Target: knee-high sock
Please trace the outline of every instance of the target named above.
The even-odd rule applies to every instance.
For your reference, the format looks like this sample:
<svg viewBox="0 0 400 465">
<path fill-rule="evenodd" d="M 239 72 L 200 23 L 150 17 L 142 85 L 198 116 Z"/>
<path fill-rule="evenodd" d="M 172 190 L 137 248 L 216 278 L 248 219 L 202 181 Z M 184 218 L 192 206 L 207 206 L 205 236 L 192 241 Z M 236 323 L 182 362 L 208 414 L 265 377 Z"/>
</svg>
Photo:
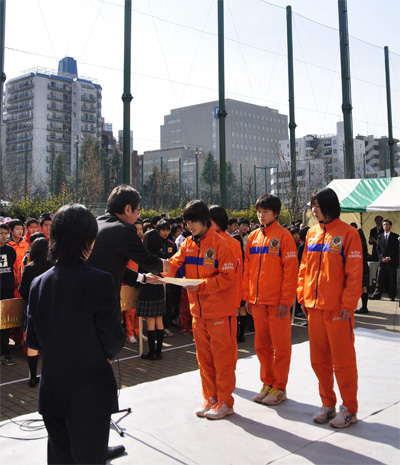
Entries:
<svg viewBox="0 0 400 465">
<path fill-rule="evenodd" d="M 362 307 L 363 309 L 367 309 L 368 295 L 367 291 L 366 293 L 363 293 L 361 297 L 362 303 Z"/>
<path fill-rule="evenodd" d="M 148 340 L 149 351 L 151 354 L 155 353 L 155 347 L 156 331 L 154 330 L 147 330 L 147 334 Z"/>
<path fill-rule="evenodd" d="M 162 346 L 164 337 L 164 331 L 163 329 L 161 330 L 156 330 L 157 342 L 157 346 L 156 353 L 159 354 L 160 354 L 162 350 Z"/>
<path fill-rule="evenodd" d="M 239 336 L 242 337 L 244 336 L 244 334 L 246 327 L 247 319 L 247 315 L 241 315 L 240 318 L 240 331 Z"/>
<path fill-rule="evenodd" d="M 34 356 L 27 356 L 27 360 L 30 374 L 30 379 L 35 380 L 37 376 L 37 375 L 38 355 Z"/>
</svg>

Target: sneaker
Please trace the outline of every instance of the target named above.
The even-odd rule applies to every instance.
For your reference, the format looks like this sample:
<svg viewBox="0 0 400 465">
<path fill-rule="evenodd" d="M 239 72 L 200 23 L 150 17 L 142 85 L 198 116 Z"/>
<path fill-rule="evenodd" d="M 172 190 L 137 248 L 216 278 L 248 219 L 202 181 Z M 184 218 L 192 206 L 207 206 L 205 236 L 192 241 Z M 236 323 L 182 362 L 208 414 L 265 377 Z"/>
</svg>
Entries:
<svg viewBox="0 0 400 465">
<path fill-rule="evenodd" d="M 277 405 L 281 403 L 283 401 L 287 399 L 286 395 L 286 391 L 285 391 L 278 389 L 272 388 L 269 392 L 267 396 L 262 400 L 262 403 L 268 405 Z"/>
<path fill-rule="evenodd" d="M 320 424 L 327 423 L 328 421 L 336 416 L 336 412 L 335 407 L 331 407 L 322 406 L 319 410 L 313 417 L 313 421 Z"/>
<path fill-rule="evenodd" d="M 369 312 L 367 308 L 361 308 L 357 310 L 356 309 L 354 313 L 357 314 L 368 314 Z"/>
<path fill-rule="evenodd" d="M 133 336 L 129 337 L 127 337 L 126 340 L 126 342 L 132 344 L 136 344 L 137 342 L 136 338 Z"/>
<path fill-rule="evenodd" d="M 190 335 L 192 334 L 192 330 L 185 328 L 184 328 L 180 330 L 180 333 L 186 335 Z"/>
<path fill-rule="evenodd" d="M 145 343 L 146 342 L 148 341 L 148 337 L 146 335 L 142 334 L 142 339 Z"/>
<path fill-rule="evenodd" d="M 356 414 L 351 414 L 348 410 L 347 408 L 342 405 L 341 405 L 337 414 L 334 419 L 333 419 L 329 422 L 330 426 L 337 428 L 342 428 L 347 427 L 351 424 L 357 422 L 357 419 Z"/>
<path fill-rule="evenodd" d="M 9 366 L 12 366 L 17 365 L 15 364 L 18 363 L 11 359 L 11 357 L 7 355 L 2 355 L 1 358 L 1 364 Z"/>
<path fill-rule="evenodd" d="M 174 337 L 174 335 L 170 330 L 165 328 L 164 330 L 164 334 L 168 337 Z"/>
<path fill-rule="evenodd" d="M 268 385 L 263 385 L 262 389 L 261 389 L 260 393 L 253 396 L 253 401 L 260 403 L 262 403 L 263 399 L 267 396 L 269 392 L 272 388 L 272 386 Z"/>
<path fill-rule="evenodd" d="M 218 401 L 210 410 L 205 413 L 205 417 L 209 419 L 216 420 L 224 418 L 225 416 L 233 414 L 234 412 L 233 408 L 229 408 L 226 403 L 222 401 Z"/>
<path fill-rule="evenodd" d="M 217 399 L 213 398 L 214 397 L 209 397 L 209 399 L 205 400 L 202 406 L 195 412 L 197 416 L 202 417 L 204 417 L 207 412 L 216 404 L 217 404 Z"/>
</svg>

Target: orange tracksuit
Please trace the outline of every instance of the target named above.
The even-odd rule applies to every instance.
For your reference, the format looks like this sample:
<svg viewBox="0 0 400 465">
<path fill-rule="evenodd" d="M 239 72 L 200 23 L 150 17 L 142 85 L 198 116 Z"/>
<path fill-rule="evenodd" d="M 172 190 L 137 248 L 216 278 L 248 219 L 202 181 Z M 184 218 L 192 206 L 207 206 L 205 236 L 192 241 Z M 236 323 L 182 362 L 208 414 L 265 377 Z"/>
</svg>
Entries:
<svg viewBox="0 0 400 465">
<path fill-rule="evenodd" d="M 319 390 L 323 406 L 334 407 L 336 403 L 333 374 L 334 372 L 344 405 L 352 414 L 357 413 L 357 375 L 356 356 L 354 346 L 354 312 L 362 292 L 362 283 L 363 265 L 361 241 L 357 230 L 338 219 L 325 225 L 321 223 L 313 227 L 308 231 L 298 279 L 298 301 L 306 306 L 308 312 L 311 364 L 319 382 Z M 340 316 L 342 310 L 352 313 L 349 320 L 343 321 Z"/>
<path fill-rule="evenodd" d="M 235 239 L 225 231 L 222 231 L 218 234 L 225 239 L 226 239 L 234 254 L 237 259 L 236 280 L 236 296 L 235 307 L 239 308 L 242 300 L 243 290 L 243 256 L 241 247 L 240 242 Z"/>
<path fill-rule="evenodd" d="M 20 295 L 18 291 L 19 286 L 21 282 L 24 267 L 23 260 L 26 253 L 29 249 L 29 244 L 22 239 L 18 243 L 12 240 L 7 241 L 7 245 L 11 246 L 15 251 L 17 256 L 16 260 L 14 264 L 14 274 L 15 278 L 16 286 L 14 293 L 14 298 L 20 298 Z"/>
<path fill-rule="evenodd" d="M 260 378 L 263 384 L 285 391 L 289 372 L 291 355 L 291 323 L 290 312 L 282 319 L 278 319 L 278 310 L 280 304 L 291 307 L 295 299 L 298 268 L 296 245 L 291 233 L 275 221 L 271 224 L 257 229 L 249 235 L 245 252 L 245 261 L 243 281 L 243 288 L 244 300 L 252 304 L 251 308 L 255 327 L 255 348 L 260 364 Z"/>
<path fill-rule="evenodd" d="M 237 330 L 235 299 L 236 299 L 236 274 L 237 260 L 229 244 L 210 227 L 204 236 L 198 239 L 188 237 L 181 245 L 180 249 L 170 260 L 171 268 L 169 276 L 174 276 L 178 271 L 189 279 L 204 279 L 196 291 L 188 291 L 190 308 L 193 318 L 193 331 L 197 352 L 197 356 L 201 378 L 203 395 L 205 399 L 212 397 L 224 402 L 231 408 L 234 402 L 232 395 L 235 387 L 235 372 L 237 357 L 236 330 Z M 178 270 L 183 266 L 185 270 Z"/>
<path fill-rule="evenodd" d="M 124 312 L 126 332 L 126 337 L 132 337 L 139 335 L 139 319 L 136 315 L 136 308 L 134 309 L 129 309 Z M 127 263 L 127 268 L 137 271 L 138 270 L 138 266 L 133 260 L 129 260 L 128 265 Z"/>
</svg>

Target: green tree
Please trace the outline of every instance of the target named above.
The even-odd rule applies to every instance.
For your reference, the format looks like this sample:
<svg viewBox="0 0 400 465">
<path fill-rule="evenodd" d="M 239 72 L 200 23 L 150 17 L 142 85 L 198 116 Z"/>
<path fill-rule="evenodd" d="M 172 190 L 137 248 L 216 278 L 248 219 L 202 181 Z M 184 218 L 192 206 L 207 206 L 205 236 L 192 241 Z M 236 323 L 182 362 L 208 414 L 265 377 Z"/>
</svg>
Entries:
<svg viewBox="0 0 400 465">
<path fill-rule="evenodd" d="M 219 195 L 219 188 L 218 184 L 219 174 L 219 168 L 216 160 L 211 151 L 209 151 L 206 155 L 204 162 L 203 167 L 200 178 L 201 184 L 201 193 L 204 200 L 210 204 L 213 203 L 218 203 Z"/>
<path fill-rule="evenodd" d="M 104 181 L 101 175 L 102 171 L 102 165 L 100 144 L 99 140 L 95 139 L 92 137 L 86 137 L 83 142 L 81 148 L 80 171 L 81 175 L 80 180 L 81 188 L 81 192 L 84 198 L 91 204 L 98 203 L 103 199 L 104 187 Z"/>
<path fill-rule="evenodd" d="M 62 186 L 67 184 L 67 182 L 64 163 L 64 155 L 63 153 L 59 153 L 55 158 L 53 168 L 53 179 L 54 193 L 59 193 L 62 187 Z"/>
</svg>

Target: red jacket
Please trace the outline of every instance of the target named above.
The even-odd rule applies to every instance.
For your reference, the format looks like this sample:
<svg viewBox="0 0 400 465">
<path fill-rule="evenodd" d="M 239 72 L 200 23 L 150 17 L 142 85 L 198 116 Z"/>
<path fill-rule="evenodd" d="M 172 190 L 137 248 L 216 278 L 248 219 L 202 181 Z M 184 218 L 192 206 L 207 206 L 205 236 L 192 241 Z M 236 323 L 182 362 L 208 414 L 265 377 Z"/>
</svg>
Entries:
<svg viewBox="0 0 400 465">
<path fill-rule="evenodd" d="M 236 295 L 236 274 L 237 260 L 229 244 L 210 227 L 204 236 L 196 240 L 192 237 L 188 237 L 181 245 L 179 251 L 170 259 L 171 269 L 168 276 L 175 276 L 180 268 L 185 267 L 179 272 L 189 279 L 204 279 L 197 291 L 188 291 L 189 302 L 192 315 L 206 319 L 216 319 L 227 316 L 236 315 L 235 299 Z"/>
<path fill-rule="evenodd" d="M 320 223 L 309 230 L 306 237 L 306 242 L 299 273 L 297 294 L 299 303 L 304 303 L 307 308 L 316 308 L 326 310 L 336 310 L 355 311 L 362 291 L 363 257 L 360 237 L 357 230 L 339 219 L 327 224 Z"/>
<path fill-rule="evenodd" d="M 262 304 L 272 306 L 284 305 L 291 306 L 295 300 L 297 283 L 298 267 L 296 244 L 290 232 L 274 221 L 271 225 L 254 230 L 249 236 L 245 252 L 245 258 L 243 282 L 243 288 L 244 300 L 253 304 Z"/>
</svg>

